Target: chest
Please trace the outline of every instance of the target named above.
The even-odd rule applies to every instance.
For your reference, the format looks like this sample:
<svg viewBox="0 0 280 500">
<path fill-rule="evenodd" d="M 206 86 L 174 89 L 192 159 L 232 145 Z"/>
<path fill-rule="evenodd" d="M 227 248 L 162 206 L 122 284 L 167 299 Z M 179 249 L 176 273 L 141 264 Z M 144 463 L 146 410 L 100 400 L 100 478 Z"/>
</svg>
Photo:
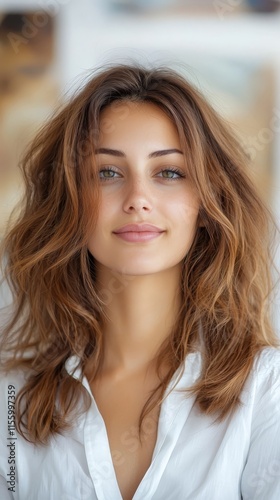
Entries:
<svg viewBox="0 0 280 500">
<path fill-rule="evenodd" d="M 149 394 L 146 386 L 135 380 L 131 380 L 110 386 L 93 383 L 91 388 L 96 402 L 105 424 L 111 455 L 116 477 L 123 500 L 131 500 L 137 488 L 149 467 L 151 463 L 154 450 L 157 438 L 159 408 L 157 408 L 147 415 L 143 422 L 142 427 L 141 440 L 139 437 L 139 418 L 143 407 L 148 398 Z"/>
</svg>

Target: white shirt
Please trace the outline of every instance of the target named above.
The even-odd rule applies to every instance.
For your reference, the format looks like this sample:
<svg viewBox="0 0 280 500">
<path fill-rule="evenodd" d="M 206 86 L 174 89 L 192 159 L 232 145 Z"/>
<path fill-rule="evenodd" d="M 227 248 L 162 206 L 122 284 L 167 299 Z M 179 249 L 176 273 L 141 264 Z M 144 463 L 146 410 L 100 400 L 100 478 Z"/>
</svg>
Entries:
<svg viewBox="0 0 280 500">
<path fill-rule="evenodd" d="M 162 404 L 158 427 L 158 434 L 151 464 L 134 495 L 133 500 L 279 500 L 280 496 L 280 351 L 267 347 L 255 362 L 254 368 L 241 394 L 242 404 L 235 413 L 218 424 L 213 417 L 202 415 L 194 404 L 194 398 L 183 394 L 177 390 L 192 385 L 200 373 L 201 360 L 199 352 L 189 354 L 186 359 L 184 373 L 176 386 Z M 2 378 L 0 386 L 1 415 L 0 424 L 0 500 L 122 500 L 113 465 L 105 425 L 85 378 L 82 382 L 91 395 L 92 403 L 89 411 L 78 418 L 72 430 L 53 438 L 48 446 L 36 446 L 27 442 L 20 436 L 9 436 L 7 425 L 7 398 L 12 385 L 17 392 L 23 383 L 23 375 L 12 373 Z M 7 478 L 12 479 L 14 472 L 7 460 L 14 460 L 13 445 L 15 449 L 16 483 L 13 491 L 7 489 Z M 75 378 L 79 375 L 73 368 L 76 362 L 75 358 L 71 358 L 65 367 Z M 178 370 L 170 383 L 170 389 L 178 377 Z M 127 438 L 128 451 L 132 442 Z"/>
</svg>

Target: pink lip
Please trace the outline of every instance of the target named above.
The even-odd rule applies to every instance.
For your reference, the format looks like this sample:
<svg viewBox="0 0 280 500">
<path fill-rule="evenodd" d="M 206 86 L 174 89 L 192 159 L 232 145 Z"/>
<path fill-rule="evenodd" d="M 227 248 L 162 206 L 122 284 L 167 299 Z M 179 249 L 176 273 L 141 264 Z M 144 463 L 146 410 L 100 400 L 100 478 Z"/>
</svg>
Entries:
<svg viewBox="0 0 280 500">
<path fill-rule="evenodd" d="M 165 231 L 153 225 L 147 224 L 129 224 L 118 229 L 113 233 L 117 236 L 126 241 L 133 242 L 143 242 L 151 240 L 159 236 Z"/>
<path fill-rule="evenodd" d="M 114 233 L 120 234 L 118 233 L 137 232 L 156 232 L 160 233 L 164 231 L 163 230 L 153 225 L 147 224 L 128 224 L 114 231 Z"/>
</svg>

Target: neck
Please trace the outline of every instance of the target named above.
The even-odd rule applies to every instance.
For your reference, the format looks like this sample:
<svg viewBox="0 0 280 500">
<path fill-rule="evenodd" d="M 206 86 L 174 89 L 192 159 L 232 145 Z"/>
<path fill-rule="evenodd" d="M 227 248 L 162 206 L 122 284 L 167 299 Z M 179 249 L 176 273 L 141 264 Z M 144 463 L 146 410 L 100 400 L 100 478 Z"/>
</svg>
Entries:
<svg viewBox="0 0 280 500">
<path fill-rule="evenodd" d="M 181 303 L 180 282 L 181 266 L 179 265 L 165 271 L 151 275 L 139 276 L 124 276 L 101 267 L 98 272 L 97 280 L 99 291 L 105 302 L 103 326 L 104 344 L 104 360 L 102 372 L 111 373 L 133 372 L 147 368 L 154 360 L 162 343 L 170 334 L 177 317 Z"/>
</svg>

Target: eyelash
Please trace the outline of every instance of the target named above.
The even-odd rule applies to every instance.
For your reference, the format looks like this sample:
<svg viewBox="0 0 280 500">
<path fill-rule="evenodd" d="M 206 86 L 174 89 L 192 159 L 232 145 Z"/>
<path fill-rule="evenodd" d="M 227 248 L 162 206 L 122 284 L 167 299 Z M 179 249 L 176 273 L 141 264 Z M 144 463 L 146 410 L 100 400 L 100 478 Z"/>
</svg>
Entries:
<svg viewBox="0 0 280 500">
<path fill-rule="evenodd" d="M 171 177 L 173 178 L 164 177 L 162 176 L 161 178 L 169 181 L 173 181 L 181 179 L 186 177 L 186 175 L 182 173 L 179 169 L 170 167 L 171 168 L 165 168 L 161 170 L 160 171 L 159 173 L 167 172 L 171 172 L 178 175 L 178 177 Z M 118 171 L 111 167 L 102 167 L 104 168 L 100 169 L 99 174 L 102 172 L 106 171 L 110 171 L 115 173 L 118 174 Z M 100 177 L 101 181 L 106 181 L 113 180 L 117 177 L 110 177 L 104 178 L 106 177 Z"/>
</svg>

